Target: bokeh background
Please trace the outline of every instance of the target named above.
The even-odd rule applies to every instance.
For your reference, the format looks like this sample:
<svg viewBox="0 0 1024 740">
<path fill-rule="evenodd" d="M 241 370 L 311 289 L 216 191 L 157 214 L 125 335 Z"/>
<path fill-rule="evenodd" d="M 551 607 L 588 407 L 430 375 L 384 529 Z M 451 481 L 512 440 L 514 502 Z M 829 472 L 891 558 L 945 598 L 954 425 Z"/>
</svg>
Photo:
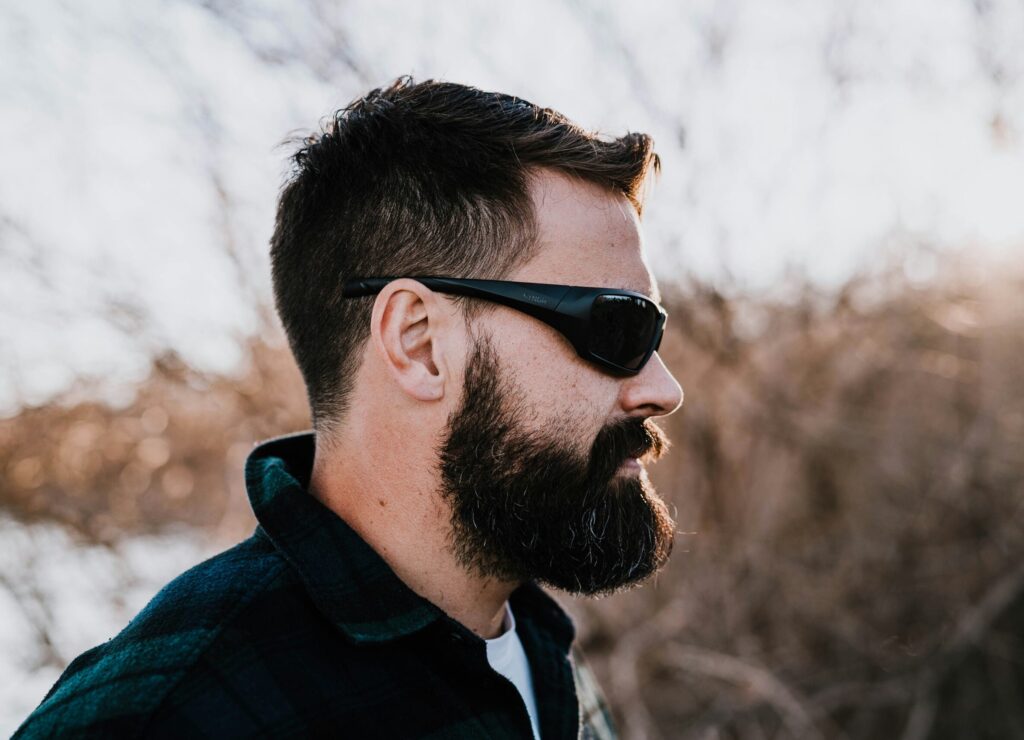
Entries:
<svg viewBox="0 0 1024 740">
<path fill-rule="evenodd" d="M 370 0 L 179 0 L 15 3 L 0 1 L 0 662 L 0 734 L 13 731 L 76 654 L 114 635 L 165 581 L 251 532 L 241 464 L 256 441 L 309 426 L 303 386 L 272 308 L 267 252 L 275 202 L 294 139 L 353 98 L 402 74 L 449 79 L 520 95 L 611 134 L 637 129 L 654 135 L 664 168 L 645 215 L 648 253 L 672 315 L 661 353 L 687 392 L 683 409 L 662 423 L 676 444 L 651 475 L 677 513 L 680 532 L 671 564 L 646 587 L 596 601 L 559 597 L 577 618 L 581 640 L 627 738 L 1024 738 L 1024 402 L 1024 4 L 1007 0 L 709 0 L 620 3 L 609 0 L 524 0 L 518 3 Z"/>
</svg>

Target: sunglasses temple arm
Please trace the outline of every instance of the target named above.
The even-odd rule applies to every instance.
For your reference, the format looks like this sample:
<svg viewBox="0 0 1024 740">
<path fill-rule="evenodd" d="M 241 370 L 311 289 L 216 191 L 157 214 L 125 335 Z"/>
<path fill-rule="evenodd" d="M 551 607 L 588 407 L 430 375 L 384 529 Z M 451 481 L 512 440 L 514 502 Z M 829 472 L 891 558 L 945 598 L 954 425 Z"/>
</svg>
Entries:
<svg viewBox="0 0 1024 740">
<path fill-rule="evenodd" d="M 349 281 L 344 284 L 342 290 L 342 297 L 346 298 L 357 297 L 363 297 L 373 295 L 379 292 L 390 282 L 396 278 L 367 278 L 369 279 L 353 280 Z"/>
<path fill-rule="evenodd" d="M 430 289 L 439 292 L 483 299 L 510 307 L 544 322 L 566 335 L 578 349 L 582 342 L 580 319 L 556 310 L 573 288 L 567 286 L 555 286 L 530 283 L 511 285 L 498 281 L 452 279 L 429 277 L 412 277 Z M 380 292 L 395 277 L 382 277 L 348 281 L 343 285 L 342 294 L 345 298 L 370 296 Z"/>
<path fill-rule="evenodd" d="M 475 297 L 503 304 L 539 317 L 549 311 L 554 311 L 570 289 L 568 286 L 554 286 L 542 284 L 523 283 L 511 285 L 498 281 L 437 278 L 433 277 L 411 277 L 429 288 L 438 292 Z M 389 283 L 399 278 L 393 277 L 382 277 L 351 280 L 345 283 L 342 289 L 342 296 L 346 298 L 370 296 L 379 292 Z M 536 314 L 532 309 L 541 309 Z"/>
</svg>

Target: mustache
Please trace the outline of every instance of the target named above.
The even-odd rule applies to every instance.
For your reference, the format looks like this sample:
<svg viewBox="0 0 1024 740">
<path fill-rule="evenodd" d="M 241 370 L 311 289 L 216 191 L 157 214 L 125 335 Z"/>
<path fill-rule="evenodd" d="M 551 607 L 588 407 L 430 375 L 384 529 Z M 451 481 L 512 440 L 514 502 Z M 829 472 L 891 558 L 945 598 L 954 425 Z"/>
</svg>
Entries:
<svg viewBox="0 0 1024 740">
<path fill-rule="evenodd" d="M 627 417 L 605 426 L 594 440 L 591 452 L 591 473 L 598 475 L 612 475 L 622 463 L 631 458 L 640 458 L 647 462 L 654 462 L 661 458 L 671 447 L 671 442 L 662 429 L 649 419 L 631 418 Z"/>
</svg>

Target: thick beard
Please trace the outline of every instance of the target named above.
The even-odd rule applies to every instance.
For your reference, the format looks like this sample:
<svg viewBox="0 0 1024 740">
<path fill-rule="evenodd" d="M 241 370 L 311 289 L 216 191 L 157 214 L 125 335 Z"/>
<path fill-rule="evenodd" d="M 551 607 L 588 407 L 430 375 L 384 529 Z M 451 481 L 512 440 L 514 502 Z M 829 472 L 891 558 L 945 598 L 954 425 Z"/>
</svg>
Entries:
<svg viewBox="0 0 1024 740">
<path fill-rule="evenodd" d="M 569 425 L 549 435 L 528 431 L 524 423 L 525 408 L 515 400 L 524 396 L 500 369 L 495 351 L 486 337 L 475 341 L 473 354 L 466 367 L 462 405 L 448 420 L 447 433 L 439 452 L 442 495 L 451 507 L 451 547 L 461 565 L 479 575 L 511 582 L 534 580 L 574 594 L 591 595 L 611 593 L 642 582 L 665 564 L 672 550 L 675 523 L 644 473 L 615 475 L 621 464 L 633 456 L 656 460 L 670 445 L 662 430 L 646 419 L 626 418 L 601 430 L 586 457 L 565 443 L 575 434 Z"/>
</svg>

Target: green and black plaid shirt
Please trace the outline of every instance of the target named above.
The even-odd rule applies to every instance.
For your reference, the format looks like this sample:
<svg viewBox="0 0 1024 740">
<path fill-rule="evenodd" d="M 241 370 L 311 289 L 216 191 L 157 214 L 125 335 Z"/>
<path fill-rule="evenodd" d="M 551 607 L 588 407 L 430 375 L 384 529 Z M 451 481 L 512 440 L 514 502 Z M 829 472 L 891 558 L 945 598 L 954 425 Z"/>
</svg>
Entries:
<svg viewBox="0 0 1024 740">
<path fill-rule="evenodd" d="M 315 451 L 312 431 L 268 440 L 252 451 L 244 467 L 248 494 L 259 523 L 253 537 L 195 567 L 172 581 L 114 638 L 75 659 L 14 737 L 226 738 L 239 736 L 365 738 L 530 738 L 533 734 L 525 705 L 513 684 L 489 666 L 484 641 L 407 587 L 376 552 L 343 521 L 306 492 Z M 530 662 L 542 739 L 614 737 L 609 716 L 592 677 L 572 645 L 575 630 L 567 614 L 534 583 L 526 583 L 510 595 L 517 631 Z"/>
</svg>

